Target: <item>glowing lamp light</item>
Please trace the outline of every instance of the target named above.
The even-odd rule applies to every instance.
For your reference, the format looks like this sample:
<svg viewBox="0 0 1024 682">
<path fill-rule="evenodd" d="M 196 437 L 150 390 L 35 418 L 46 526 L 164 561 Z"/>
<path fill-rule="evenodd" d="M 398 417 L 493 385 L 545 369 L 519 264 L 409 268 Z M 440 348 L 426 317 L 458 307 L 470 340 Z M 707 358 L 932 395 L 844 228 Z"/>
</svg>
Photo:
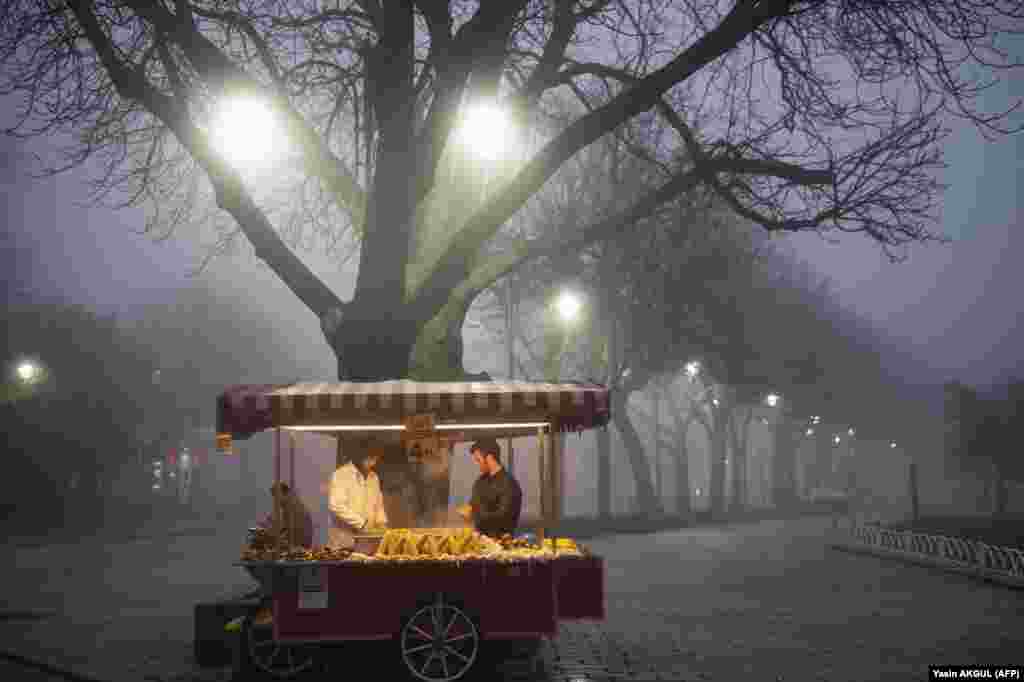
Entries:
<svg viewBox="0 0 1024 682">
<path fill-rule="evenodd" d="M 564 321 L 570 322 L 576 319 L 581 308 L 581 303 L 578 297 L 574 294 L 570 292 L 563 292 L 559 297 L 557 303 L 559 314 Z"/>
<path fill-rule="evenodd" d="M 769 393 L 765 399 L 765 403 L 770 407 L 775 407 L 779 404 L 780 396 L 774 393 Z"/>
<path fill-rule="evenodd" d="M 16 370 L 18 376 L 20 380 L 26 383 L 29 383 L 36 379 L 39 373 L 39 368 L 34 363 L 26 361 L 19 364 Z"/>
<path fill-rule="evenodd" d="M 890 444 L 890 448 L 893 449 L 895 449 L 897 445 L 896 444 L 895 442 L 891 442 Z"/>
<path fill-rule="evenodd" d="M 834 438 L 834 443 L 838 445 L 840 442 L 841 441 L 840 436 L 836 435 Z"/>
<path fill-rule="evenodd" d="M 851 428 L 848 429 L 848 435 L 852 437 L 853 436 L 855 435 L 855 429 L 851 427 Z"/>
<path fill-rule="evenodd" d="M 461 137 L 464 143 L 469 146 L 474 154 L 484 159 L 491 161 L 497 160 L 505 150 L 505 134 L 509 126 L 507 118 L 500 108 L 490 104 L 479 103 L 468 108 L 465 114 L 461 127 Z"/>
<path fill-rule="evenodd" d="M 812 428 L 808 428 L 805 433 L 806 433 L 807 436 L 812 436 L 814 433 L 814 429 Z"/>
<path fill-rule="evenodd" d="M 699 374 L 700 370 L 700 363 L 695 361 L 691 361 L 685 364 L 685 370 L 687 374 L 691 379 L 695 377 Z"/>
<path fill-rule="evenodd" d="M 284 137 L 282 129 L 269 105 L 258 97 L 239 97 L 225 100 L 218 108 L 209 129 L 209 134 L 213 145 L 231 165 L 240 168 L 260 164 L 264 165 L 274 156 L 280 142 Z"/>
</svg>

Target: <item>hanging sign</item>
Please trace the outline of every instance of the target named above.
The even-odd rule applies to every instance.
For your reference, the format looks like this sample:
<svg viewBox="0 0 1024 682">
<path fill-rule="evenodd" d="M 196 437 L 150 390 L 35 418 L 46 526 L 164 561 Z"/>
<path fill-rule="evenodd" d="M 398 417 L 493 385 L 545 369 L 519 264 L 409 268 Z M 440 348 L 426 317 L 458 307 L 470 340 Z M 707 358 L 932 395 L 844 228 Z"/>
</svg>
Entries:
<svg viewBox="0 0 1024 682">
<path fill-rule="evenodd" d="M 230 433 L 218 433 L 216 436 L 216 448 L 219 453 L 227 455 L 233 454 L 232 447 L 232 437 Z"/>
<path fill-rule="evenodd" d="M 435 429 L 435 422 L 433 414 L 421 414 L 408 417 L 402 422 L 405 428 L 401 435 L 405 451 L 409 460 L 419 462 L 434 458 L 441 448 L 438 433 Z"/>
<path fill-rule="evenodd" d="M 436 435 L 434 414 L 419 414 L 406 417 L 403 421 L 404 430 L 403 435 L 403 440 L 418 440 L 424 438 L 429 438 Z"/>
</svg>

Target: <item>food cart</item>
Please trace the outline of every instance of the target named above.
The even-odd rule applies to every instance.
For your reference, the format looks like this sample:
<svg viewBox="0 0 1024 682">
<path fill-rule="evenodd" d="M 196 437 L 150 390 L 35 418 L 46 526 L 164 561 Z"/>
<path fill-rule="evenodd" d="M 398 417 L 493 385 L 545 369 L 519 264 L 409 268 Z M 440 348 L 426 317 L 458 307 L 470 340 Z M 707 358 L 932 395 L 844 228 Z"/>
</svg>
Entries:
<svg viewBox="0 0 1024 682">
<path fill-rule="evenodd" d="M 302 430 L 341 437 L 355 433 L 442 438 L 448 445 L 482 438 L 536 437 L 539 460 L 540 514 L 525 525 L 537 534 L 533 541 L 488 538 L 466 529 L 436 528 L 389 529 L 384 536 L 357 538 L 356 548 L 344 552 L 312 547 L 279 547 L 277 553 L 248 551 L 238 563 L 260 583 L 262 607 L 241 621 L 241 651 L 248 664 L 282 679 L 310 669 L 327 644 L 362 640 L 391 640 L 406 672 L 425 682 L 453 682 L 465 676 L 479 659 L 480 649 L 500 640 L 535 641 L 556 635 L 559 620 L 605 618 L 604 560 L 568 539 L 545 538 L 560 514 L 564 471 L 559 434 L 605 426 L 610 418 L 608 389 L 591 383 L 551 384 L 523 382 L 461 383 L 386 381 L 362 383 L 300 383 L 283 386 L 236 386 L 218 398 L 218 448 L 229 452 L 233 441 L 264 430 L 275 430 L 275 488 L 282 475 L 282 432 Z"/>
</svg>

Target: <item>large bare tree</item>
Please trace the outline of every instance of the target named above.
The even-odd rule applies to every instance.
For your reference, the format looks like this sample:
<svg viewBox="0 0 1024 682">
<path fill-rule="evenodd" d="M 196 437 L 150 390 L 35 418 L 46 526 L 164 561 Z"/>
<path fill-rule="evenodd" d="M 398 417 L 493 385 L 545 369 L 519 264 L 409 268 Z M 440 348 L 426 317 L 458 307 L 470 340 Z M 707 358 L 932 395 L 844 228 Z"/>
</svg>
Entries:
<svg viewBox="0 0 1024 682">
<path fill-rule="evenodd" d="M 72 141 L 68 163 L 97 162 L 100 188 L 126 190 L 128 202 L 148 202 L 165 228 L 186 219 L 219 218 L 226 238 L 239 233 L 321 322 L 325 337 L 338 359 L 338 377 L 355 380 L 401 377 L 444 379 L 463 377 L 460 332 L 467 309 L 478 293 L 534 257 L 584 246 L 612 233 L 634 229 L 637 221 L 699 184 L 710 188 L 741 215 L 770 229 L 862 231 L 888 248 L 931 237 L 926 224 L 938 189 L 931 172 L 940 165 L 944 111 L 966 117 L 992 132 L 1006 119 L 973 108 L 980 84 L 969 79 L 971 65 L 991 71 L 1009 66 L 998 40 L 1021 27 L 1021 3 L 1008 0 L 684 0 L 335 1 L 303 0 L 10 0 L 0 20 L 0 91 L 23 96 L 20 133 L 68 133 Z M 678 148 L 664 181 L 612 215 L 581 225 L 570 237 L 531 234 L 500 251 L 492 246 L 503 226 L 575 155 L 629 121 L 654 111 Z M 527 158 L 481 166 L 455 138 L 469 105 L 495 102 L 523 132 L 552 112 L 552 102 L 565 90 L 587 105 L 553 135 L 522 145 Z M 287 156 L 268 173 L 276 191 L 225 155 L 212 123 L 217 111 L 239 98 L 266 102 L 282 125 Z M 358 277 L 350 300 L 342 300 L 294 252 L 303 235 L 318 234 L 333 245 L 349 236 L 359 249 Z M 647 149 L 653 162 L 667 158 L 661 149 Z"/>
</svg>

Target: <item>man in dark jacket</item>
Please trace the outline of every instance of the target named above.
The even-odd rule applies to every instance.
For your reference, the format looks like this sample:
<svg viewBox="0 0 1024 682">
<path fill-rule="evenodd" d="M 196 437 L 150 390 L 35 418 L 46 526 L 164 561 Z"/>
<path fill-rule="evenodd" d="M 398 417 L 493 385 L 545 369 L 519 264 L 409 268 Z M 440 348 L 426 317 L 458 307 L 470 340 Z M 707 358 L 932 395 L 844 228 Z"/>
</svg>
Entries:
<svg viewBox="0 0 1024 682">
<path fill-rule="evenodd" d="M 480 469 L 481 474 L 473 486 L 470 504 L 459 508 L 460 514 L 465 518 L 472 521 L 479 532 L 495 537 L 514 533 L 519 520 L 522 506 L 522 491 L 520 485 L 501 465 L 500 445 L 493 439 L 483 439 L 473 444 L 470 450 L 471 456 Z"/>
</svg>

